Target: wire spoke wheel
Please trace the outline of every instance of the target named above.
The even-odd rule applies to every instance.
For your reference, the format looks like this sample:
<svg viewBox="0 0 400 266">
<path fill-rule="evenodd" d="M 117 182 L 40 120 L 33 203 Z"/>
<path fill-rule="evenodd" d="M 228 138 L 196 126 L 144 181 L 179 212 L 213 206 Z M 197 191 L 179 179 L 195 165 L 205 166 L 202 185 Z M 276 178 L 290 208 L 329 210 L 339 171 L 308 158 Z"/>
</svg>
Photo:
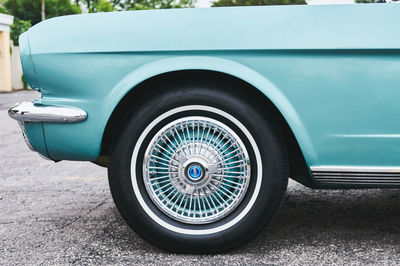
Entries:
<svg viewBox="0 0 400 266">
<path fill-rule="evenodd" d="M 252 95 L 244 96 L 243 89 L 250 92 L 251 88 L 244 87 L 229 83 L 223 88 L 220 83 L 203 84 L 209 82 L 207 78 L 199 79 L 197 72 L 189 83 L 177 79 L 171 83 L 162 81 L 160 88 L 156 83 L 149 83 L 149 97 L 145 96 L 125 119 L 120 132 L 115 138 L 109 165 L 109 178 L 111 193 L 118 209 L 130 227 L 142 237 L 154 245 L 173 252 L 201 254 L 228 251 L 243 245 L 258 235 L 273 218 L 281 203 L 286 190 L 288 178 L 288 164 L 286 148 L 272 115 L 260 104 L 264 103 Z"/>
<path fill-rule="evenodd" d="M 151 199 L 160 210 L 170 217 L 178 221 L 189 224 L 204 224 L 217 221 L 226 216 L 238 206 L 246 193 L 250 180 L 250 159 L 245 146 L 241 140 L 232 129 L 219 121 L 206 117 L 192 116 L 176 120 L 168 124 L 158 131 L 150 142 L 146 150 L 143 165 L 143 177 L 146 189 Z"/>
</svg>

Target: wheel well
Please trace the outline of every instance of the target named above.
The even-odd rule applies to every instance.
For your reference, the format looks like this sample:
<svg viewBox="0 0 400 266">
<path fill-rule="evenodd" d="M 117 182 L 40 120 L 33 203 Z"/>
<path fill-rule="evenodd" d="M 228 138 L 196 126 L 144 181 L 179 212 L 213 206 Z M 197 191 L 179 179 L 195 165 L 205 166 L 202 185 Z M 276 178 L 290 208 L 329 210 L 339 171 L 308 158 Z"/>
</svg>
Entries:
<svg viewBox="0 0 400 266">
<path fill-rule="evenodd" d="M 107 157 L 112 149 L 114 139 L 122 129 L 123 123 L 120 122 L 127 113 L 133 112 L 140 102 L 142 98 L 150 94 L 152 89 L 157 85 L 178 80 L 183 83 L 195 80 L 220 83 L 234 83 L 236 88 L 241 88 L 241 94 L 245 97 L 252 96 L 251 99 L 257 99 L 259 106 L 272 116 L 280 133 L 284 140 L 288 152 L 290 173 L 290 177 L 299 182 L 307 186 L 312 187 L 313 183 L 306 163 L 298 143 L 285 119 L 280 112 L 275 106 L 263 93 L 253 86 L 239 78 L 223 73 L 211 71 L 197 70 L 185 70 L 183 71 L 177 71 L 161 74 L 144 81 L 131 89 L 119 103 L 113 112 L 107 124 L 103 137 L 100 157 Z"/>
</svg>

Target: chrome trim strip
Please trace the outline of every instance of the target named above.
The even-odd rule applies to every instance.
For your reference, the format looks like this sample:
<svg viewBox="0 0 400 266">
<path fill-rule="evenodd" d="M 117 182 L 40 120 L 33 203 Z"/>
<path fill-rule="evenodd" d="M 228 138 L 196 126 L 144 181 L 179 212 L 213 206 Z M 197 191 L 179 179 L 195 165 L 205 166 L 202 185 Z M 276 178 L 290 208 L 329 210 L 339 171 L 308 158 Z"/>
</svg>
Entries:
<svg viewBox="0 0 400 266">
<path fill-rule="evenodd" d="M 367 173 L 400 173 L 400 167 L 345 167 L 339 166 L 341 167 L 321 166 L 317 166 L 315 167 L 311 166 L 310 168 L 312 172 L 333 172 L 337 173 L 344 172 Z"/>
<path fill-rule="evenodd" d="M 400 186 L 400 167 L 326 167 L 322 166 L 320 167 L 310 167 L 312 173 L 316 181 L 321 184 L 336 184 L 359 185 L 378 185 Z"/>
<path fill-rule="evenodd" d="M 73 107 L 61 106 L 54 106 L 37 104 L 30 102 L 22 102 L 15 105 L 15 106 L 9 109 L 8 113 L 10 117 L 18 121 L 23 123 L 28 122 L 34 122 L 57 123 L 73 123 L 85 121 L 87 117 L 87 113 L 83 110 L 78 108 Z"/>
</svg>

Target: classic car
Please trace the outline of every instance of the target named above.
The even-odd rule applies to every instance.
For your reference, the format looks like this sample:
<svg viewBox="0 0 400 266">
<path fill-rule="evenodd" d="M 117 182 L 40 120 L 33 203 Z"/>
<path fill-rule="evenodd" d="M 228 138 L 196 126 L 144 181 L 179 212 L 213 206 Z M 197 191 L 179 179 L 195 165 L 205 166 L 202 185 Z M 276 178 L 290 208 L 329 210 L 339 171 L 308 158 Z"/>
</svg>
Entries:
<svg viewBox="0 0 400 266">
<path fill-rule="evenodd" d="M 47 20 L 32 27 L 20 37 L 20 53 L 25 77 L 31 88 L 42 93 L 34 102 L 21 102 L 9 110 L 9 115 L 20 123 L 29 148 L 56 162 L 62 160 L 91 161 L 108 168 L 111 193 L 118 209 L 131 228 L 150 243 L 171 251 L 196 253 L 223 252 L 240 246 L 252 239 L 272 220 L 280 206 L 286 190 L 289 177 L 306 186 L 317 189 L 370 188 L 400 188 L 400 15 L 400 6 L 393 4 L 371 4 L 367 5 L 242 7 L 228 8 L 159 10 L 105 13 L 67 16 Z"/>
</svg>

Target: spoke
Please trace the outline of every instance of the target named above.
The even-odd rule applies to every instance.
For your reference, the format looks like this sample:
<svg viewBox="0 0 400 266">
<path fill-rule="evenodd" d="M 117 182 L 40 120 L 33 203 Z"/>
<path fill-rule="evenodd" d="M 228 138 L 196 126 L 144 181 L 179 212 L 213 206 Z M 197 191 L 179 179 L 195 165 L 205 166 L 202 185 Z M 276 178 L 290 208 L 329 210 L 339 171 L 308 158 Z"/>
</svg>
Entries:
<svg viewBox="0 0 400 266">
<path fill-rule="evenodd" d="M 224 167 L 217 168 L 217 170 L 223 170 L 232 169 L 244 167 L 247 165 L 237 165 L 239 166 Z"/>
<path fill-rule="evenodd" d="M 172 145 L 174 149 L 171 150 L 177 150 L 178 149 L 173 142 L 174 141 L 171 141 L 168 135 L 165 135 L 165 137 L 169 142 L 170 144 L 171 142 L 171 146 Z"/>
<path fill-rule="evenodd" d="M 195 203 L 197 203 L 198 195 L 197 193 L 195 200 L 194 198 L 194 206 L 193 217 L 197 216 L 196 215 L 196 208 L 197 204 Z"/>
<path fill-rule="evenodd" d="M 224 199 L 218 194 L 220 193 L 213 193 L 212 196 L 214 196 L 214 197 L 218 202 L 220 205 L 224 205 L 226 208 L 228 205 Z M 222 203 L 220 202 L 219 201 L 216 197 L 217 196 L 221 199 Z M 214 186 L 216 187 L 215 184 Z"/>
<path fill-rule="evenodd" d="M 187 133 L 188 135 L 188 141 L 189 141 L 188 145 L 188 149 L 190 154 L 194 154 L 190 151 L 190 134 L 188 124 L 185 124 Z"/>
<path fill-rule="evenodd" d="M 208 197 L 206 191 L 206 190 L 204 187 L 203 190 L 206 196 L 205 195 L 205 199 L 207 202 L 208 206 L 210 206 L 210 208 L 214 207 L 213 213 L 214 211 L 214 213 L 218 212 L 218 210 L 213 201 L 211 200 L 213 206 L 212 207 L 209 201 L 208 202 Z"/>
<path fill-rule="evenodd" d="M 203 124 L 203 128 L 201 138 L 199 142 L 200 144 L 199 154 L 202 154 L 201 151 L 203 144 L 204 135 L 206 127 L 206 124 Z"/>
<path fill-rule="evenodd" d="M 233 171 L 224 171 L 225 174 L 243 174 L 243 172 Z"/>
<path fill-rule="evenodd" d="M 181 195 L 177 190 L 175 195 L 174 193 L 174 196 L 164 205 L 168 206 L 172 201 L 173 200 L 174 200 L 177 195 Z M 171 204 L 172 206 L 173 208 L 173 204 Z"/>
<path fill-rule="evenodd" d="M 156 180 L 164 178 L 167 178 L 171 176 L 169 175 L 165 175 L 163 176 L 150 178 L 150 181 Z"/>
<path fill-rule="evenodd" d="M 195 125 L 193 122 L 192 127 L 192 133 L 193 139 L 192 137 L 193 141 L 193 153 L 196 154 L 195 147 L 196 147 L 195 144 L 196 146 L 195 137 Z"/>
<path fill-rule="evenodd" d="M 238 151 L 240 148 L 238 148 L 232 151 L 227 154 L 221 156 L 221 159 L 225 159 L 220 162 L 224 162 L 231 159 L 236 157 L 238 155 L 236 155 L 232 157 L 230 157 L 226 159 L 223 158 L 225 158 L 233 153 Z"/>
<path fill-rule="evenodd" d="M 184 125 L 181 125 L 180 128 L 182 132 L 183 137 L 185 144 L 186 147 L 190 146 L 189 145 L 189 143 L 186 137 L 186 132 L 185 134 L 184 127 L 185 129 Z M 188 154 L 186 155 L 190 155 L 190 150 L 188 150 Z"/>
<path fill-rule="evenodd" d="M 213 132 L 210 138 L 206 144 L 206 151 L 210 150 L 208 149 L 213 149 L 213 148 L 210 144 L 212 140 L 213 142 L 213 139 L 215 135 L 216 130 L 217 129 L 213 128 Z"/>
<path fill-rule="evenodd" d="M 222 180 L 224 181 L 215 179 L 211 180 L 214 181 L 218 182 L 222 184 L 224 182 L 228 182 L 235 185 L 241 186 L 244 184 L 242 183 L 233 181 L 226 178 L 224 179 Z"/>
<path fill-rule="evenodd" d="M 184 146 L 183 143 L 183 141 L 181 137 L 176 128 L 174 128 L 174 132 L 175 132 L 179 139 L 180 144 L 181 142 L 181 147 Z M 182 148 L 183 153 L 186 155 L 188 155 L 185 151 L 185 150 L 186 149 Z"/>
<path fill-rule="evenodd" d="M 170 184 L 171 179 L 166 179 L 168 180 L 161 181 L 156 184 L 159 184 L 157 185 L 162 184 L 166 182 L 169 182 Z"/>
<path fill-rule="evenodd" d="M 157 161 L 156 161 L 152 163 L 159 164 L 169 167 L 167 168 L 171 167 L 176 168 L 180 168 L 176 166 L 171 164 L 167 164 L 163 162 Z M 152 167 L 151 165 L 150 167 Z"/>
<path fill-rule="evenodd" d="M 191 194 L 190 197 L 190 201 L 188 211 L 188 216 L 192 216 L 190 214 L 192 210 L 191 211 L 192 206 L 193 194 Z"/>
<path fill-rule="evenodd" d="M 224 139 L 226 139 L 227 135 L 225 134 L 224 133 L 222 137 L 217 144 L 214 146 L 217 147 L 221 144 Z"/>
<path fill-rule="evenodd" d="M 218 182 L 222 185 L 223 185 L 227 186 L 236 190 L 240 189 L 241 184 L 239 182 L 240 186 L 233 186 L 229 184 L 227 184 L 222 181 L 216 180 Z M 224 181 L 226 181 L 225 179 Z"/>
<path fill-rule="evenodd" d="M 167 140 L 166 142 L 164 138 L 163 140 L 162 140 L 165 145 L 167 145 L 168 148 L 173 151 L 177 149 L 175 147 L 171 147 L 167 142 Z M 175 154 L 171 153 L 169 153 L 173 156 Z M 170 139 L 166 136 L 165 138 L 169 139 L 168 140 Z"/>
<path fill-rule="evenodd" d="M 171 155 L 173 156 L 175 154 L 173 154 L 167 150 L 163 148 L 163 147 L 158 144 L 156 144 L 159 148 L 165 151 Z M 174 159 L 170 156 L 166 155 L 168 154 L 163 154 L 163 155 L 171 160 L 172 160 L 179 164 L 179 162 Z"/>
<path fill-rule="evenodd" d="M 223 154 L 224 152 L 228 150 L 234 145 L 233 143 L 229 146 L 223 151 L 221 151 L 224 146 L 229 143 L 230 139 L 229 141 L 225 143 L 222 147 L 218 148 L 218 150 L 219 154 Z M 227 154 L 222 156 L 221 155 L 221 159 L 222 159 L 229 155 L 231 152 Z M 232 157 L 229 159 L 233 158 L 235 157 Z M 213 159 L 216 158 L 215 156 Z"/>
<path fill-rule="evenodd" d="M 220 144 L 214 145 L 216 144 L 216 140 L 217 142 L 218 140 L 222 134 L 222 131 L 220 131 L 217 137 L 216 136 L 213 142 L 213 143 L 208 144 L 211 145 L 215 147 L 216 147 Z"/>
<path fill-rule="evenodd" d="M 186 207 L 189 201 L 187 196 L 185 200 L 185 205 L 184 205 L 182 214 L 184 214 L 186 209 Z"/>
<path fill-rule="evenodd" d="M 164 158 L 159 157 L 155 155 L 151 154 L 150 156 L 160 160 L 163 160 L 169 163 L 171 161 Z"/>
<path fill-rule="evenodd" d="M 169 167 L 161 167 L 153 166 L 149 166 L 149 169 L 170 169 L 170 167 L 177 168 L 179 167 L 177 167 L 172 165 Z"/>
<path fill-rule="evenodd" d="M 179 202 L 177 209 L 177 211 L 178 213 L 181 208 L 181 204 L 182 205 L 184 198 L 185 200 L 185 195 L 182 195 L 182 197 L 180 203 Z M 183 214 L 183 211 L 182 212 Z"/>
<path fill-rule="evenodd" d="M 231 200 L 236 194 L 231 191 L 227 189 L 223 186 L 219 186 L 218 188 L 221 193 L 223 189 L 225 192 L 230 194 L 232 196 L 228 196 Z"/>
<path fill-rule="evenodd" d="M 242 176 L 235 176 L 220 174 L 212 174 L 215 176 L 222 177 L 231 178 L 244 179 L 248 179 L 248 177 Z M 242 174 L 244 173 L 239 173 Z"/>
<path fill-rule="evenodd" d="M 217 186 L 211 183 L 209 184 L 214 185 L 212 186 L 216 187 L 216 191 L 218 191 L 222 193 L 222 194 L 230 199 L 231 199 L 231 196 L 227 195 L 224 191 L 220 190 L 220 186 Z M 224 202 L 226 201 L 225 199 Z M 218 193 L 217 194 L 218 196 Z"/>
<path fill-rule="evenodd" d="M 198 125 L 197 134 L 197 143 L 199 143 L 199 147 L 201 148 L 201 144 L 199 139 L 200 129 L 200 122 L 198 122 L 197 125 Z"/>
<path fill-rule="evenodd" d="M 165 200 L 163 199 L 168 199 L 168 197 L 173 193 L 177 191 L 175 189 L 172 185 L 171 188 L 170 188 L 163 192 L 165 193 L 170 190 L 172 189 L 172 191 L 166 196 L 164 196 L 166 197 L 162 199 Z"/>
<path fill-rule="evenodd" d="M 203 188 L 204 195 L 204 199 L 207 203 L 207 204 L 211 209 L 212 207 L 209 201 L 208 202 L 208 197 L 206 191 L 206 190 L 207 189 Z M 214 204 L 214 211 L 216 207 L 215 206 Z"/>
<path fill-rule="evenodd" d="M 203 206 L 203 211 L 202 216 L 207 216 L 207 207 L 206 209 L 204 198 L 201 199 Z"/>
<path fill-rule="evenodd" d="M 169 183 L 167 184 L 162 186 L 156 189 L 155 192 L 157 192 L 161 190 L 167 186 L 172 184 Z"/>
<path fill-rule="evenodd" d="M 203 144 L 206 145 L 207 141 L 207 140 L 209 136 L 209 134 L 211 130 L 211 126 L 209 126 L 208 129 L 207 134 L 204 140 Z M 204 151 L 207 151 L 209 147 L 207 146 L 206 146 L 206 150 Z"/>
<path fill-rule="evenodd" d="M 232 143 L 226 148 L 226 149 L 222 151 L 222 148 L 226 146 L 227 144 L 231 142 L 231 140 L 228 140 L 225 144 L 218 149 L 218 150 L 220 153 L 221 154 L 222 154 L 236 144 Z"/>
<path fill-rule="evenodd" d="M 247 162 L 246 161 L 242 159 L 242 160 L 235 161 L 227 163 L 224 164 L 227 165 L 238 163 L 242 163 L 240 164 L 244 163 L 242 164 L 247 165 Z M 233 156 L 232 158 L 234 158 Z"/>
<path fill-rule="evenodd" d="M 155 173 L 162 174 L 176 174 L 179 172 L 175 171 L 167 171 L 161 170 L 163 171 L 158 171 Z"/>
</svg>

